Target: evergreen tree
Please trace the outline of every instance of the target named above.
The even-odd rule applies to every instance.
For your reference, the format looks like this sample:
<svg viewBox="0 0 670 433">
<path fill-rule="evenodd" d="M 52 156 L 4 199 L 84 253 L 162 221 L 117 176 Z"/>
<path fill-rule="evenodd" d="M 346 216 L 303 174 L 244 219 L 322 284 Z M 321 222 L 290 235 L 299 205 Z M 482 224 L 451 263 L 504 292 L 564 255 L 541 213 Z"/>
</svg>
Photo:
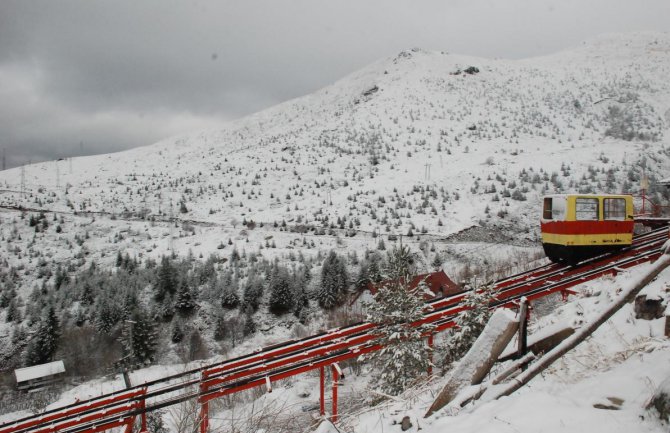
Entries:
<svg viewBox="0 0 670 433">
<path fill-rule="evenodd" d="M 167 295 L 174 295 L 177 288 L 177 274 L 170 258 L 166 256 L 162 256 L 161 263 L 157 271 L 157 280 L 155 290 L 155 299 L 160 302 L 164 300 Z"/>
<path fill-rule="evenodd" d="M 33 365 L 40 364 L 51 361 L 58 347 L 58 341 L 60 337 L 60 325 L 53 306 L 49 306 L 43 319 L 40 324 L 34 337 L 29 345 L 27 353 L 27 361 L 28 365 Z"/>
<path fill-rule="evenodd" d="M 182 341 L 184 337 L 184 333 L 179 321 L 175 320 L 175 321 L 172 328 L 171 335 L 171 339 L 172 343 L 178 343 Z"/>
<path fill-rule="evenodd" d="M 120 318 L 119 312 L 113 303 L 113 301 L 106 296 L 99 298 L 99 300 L 94 311 L 93 318 L 96 329 L 99 333 L 109 334 Z"/>
<path fill-rule="evenodd" d="M 252 335 L 256 330 L 256 325 L 251 314 L 247 313 L 244 317 L 243 331 L 243 335 L 246 336 Z"/>
<path fill-rule="evenodd" d="M 363 288 L 370 283 L 379 283 L 382 279 L 381 272 L 379 266 L 381 259 L 378 253 L 374 253 L 369 255 L 366 259 L 361 262 L 361 263 L 356 283 L 357 290 Z"/>
<path fill-rule="evenodd" d="M 11 299 L 8 304 L 7 309 L 5 320 L 7 323 L 12 322 L 20 323 L 21 319 L 21 314 L 18 308 L 17 303 L 15 299 Z"/>
<path fill-rule="evenodd" d="M 208 353 L 206 345 L 197 329 L 194 329 L 191 333 L 189 337 L 189 360 L 191 361 L 200 359 L 204 359 L 208 357 Z"/>
<path fill-rule="evenodd" d="M 158 309 L 158 313 L 163 321 L 168 322 L 173 318 L 175 311 L 173 297 L 168 295 L 161 303 Z"/>
<path fill-rule="evenodd" d="M 383 273 L 385 281 L 374 296 L 374 301 L 367 306 L 367 320 L 380 325 L 380 337 L 378 341 L 384 348 L 368 356 L 372 361 L 375 374 L 373 381 L 383 392 L 393 395 L 398 395 L 410 385 L 422 374 L 426 372 L 430 365 L 430 350 L 424 341 L 425 335 L 431 331 L 432 325 L 411 326 L 412 323 L 422 318 L 425 306 L 423 296 L 425 286 L 423 282 L 413 289 L 408 284 L 416 273 L 416 258 L 407 247 L 402 245 L 388 252 L 388 262 Z"/>
<path fill-rule="evenodd" d="M 321 307 L 327 309 L 331 309 L 341 304 L 346 296 L 348 288 L 349 280 L 348 274 L 343 260 L 332 250 L 322 265 L 321 280 L 321 286 L 317 293 L 317 299 Z"/>
<path fill-rule="evenodd" d="M 246 308 L 247 306 L 252 308 L 253 312 L 255 312 L 260 304 L 264 289 L 264 283 L 262 279 L 252 275 L 248 278 L 244 288 L 243 299 Z"/>
<path fill-rule="evenodd" d="M 156 325 L 141 307 L 137 307 L 133 312 L 130 319 L 124 324 L 122 335 L 120 340 L 124 349 L 124 362 L 127 366 L 138 367 L 150 364 L 154 359 L 157 343 L 157 338 Z"/>
<path fill-rule="evenodd" d="M 307 288 L 311 279 L 311 273 L 308 266 L 304 266 L 294 273 L 294 282 L 293 286 L 294 298 L 294 302 L 295 306 L 293 312 L 296 318 L 302 317 L 306 319 L 306 315 L 302 314 L 303 310 L 309 305 L 309 299 L 307 293 Z"/>
<path fill-rule="evenodd" d="M 179 314 L 183 315 L 187 315 L 193 312 L 196 307 L 196 303 L 195 298 L 190 287 L 186 278 L 183 278 L 179 286 L 179 289 L 174 304 L 174 308 Z"/>
<path fill-rule="evenodd" d="M 80 293 L 79 298 L 80 303 L 85 306 L 93 304 L 94 300 L 93 290 L 91 285 L 87 280 L 83 282 L 83 286 Z"/>
<path fill-rule="evenodd" d="M 161 410 L 154 410 L 147 413 L 147 431 L 154 433 L 170 433 L 169 429 L 164 426 L 163 416 L 165 415 L 165 411 Z"/>
<path fill-rule="evenodd" d="M 466 309 L 459 314 L 456 320 L 456 327 L 452 330 L 450 338 L 447 340 L 445 357 L 443 361 L 443 367 L 447 368 L 454 362 L 462 358 L 472 346 L 481 333 L 488 322 L 491 315 L 491 311 L 489 307 L 490 302 L 495 299 L 497 293 L 490 287 L 483 287 L 470 290 L 463 301 L 463 305 Z"/>
<path fill-rule="evenodd" d="M 294 306 L 294 299 L 291 286 L 291 281 L 287 269 L 281 265 L 275 264 L 272 270 L 269 287 L 270 291 L 269 309 L 273 314 L 278 315 L 291 311 Z"/>
<path fill-rule="evenodd" d="M 442 258 L 438 252 L 437 253 L 436 251 L 435 256 L 431 264 L 431 265 L 436 271 L 441 269 L 443 261 Z"/>
<path fill-rule="evenodd" d="M 219 341 L 223 340 L 226 336 L 226 323 L 224 318 L 222 315 L 218 315 L 215 322 L 214 329 L 213 337 L 215 341 Z"/>
<path fill-rule="evenodd" d="M 230 309 L 236 308 L 240 302 L 239 297 L 237 293 L 239 289 L 239 282 L 238 277 L 229 275 L 224 280 L 228 283 L 223 287 L 223 291 L 221 297 L 221 305 L 223 308 Z"/>
<path fill-rule="evenodd" d="M 221 299 L 221 307 L 228 309 L 232 309 L 236 308 L 239 304 L 239 297 L 235 291 L 231 288 L 226 288 L 223 292 Z"/>
</svg>

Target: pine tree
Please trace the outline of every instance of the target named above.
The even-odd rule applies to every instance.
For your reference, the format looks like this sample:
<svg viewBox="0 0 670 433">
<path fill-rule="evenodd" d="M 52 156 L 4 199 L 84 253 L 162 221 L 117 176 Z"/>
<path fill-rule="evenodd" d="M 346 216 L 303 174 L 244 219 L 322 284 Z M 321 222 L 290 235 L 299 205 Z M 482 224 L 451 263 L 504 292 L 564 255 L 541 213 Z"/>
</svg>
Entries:
<svg viewBox="0 0 670 433">
<path fill-rule="evenodd" d="M 175 321 L 172 328 L 171 335 L 171 339 L 172 343 L 178 343 L 182 341 L 184 337 L 184 333 L 179 321 L 175 320 Z"/>
<path fill-rule="evenodd" d="M 99 299 L 93 314 L 93 319 L 96 329 L 100 333 L 109 334 L 120 318 L 120 314 L 113 304 L 113 301 L 106 296 Z"/>
<path fill-rule="evenodd" d="M 194 296 L 186 278 L 181 280 L 175 301 L 174 307 L 177 312 L 182 315 L 187 315 L 193 312 L 197 305 Z"/>
<path fill-rule="evenodd" d="M 374 301 L 367 306 L 367 320 L 380 325 L 380 337 L 378 341 L 384 348 L 367 356 L 372 360 L 374 375 L 373 381 L 383 392 L 393 395 L 398 395 L 416 380 L 419 376 L 427 371 L 430 365 L 430 350 L 424 340 L 425 334 L 431 332 L 433 326 L 429 324 L 418 326 L 411 326 L 412 323 L 422 318 L 425 306 L 423 295 L 426 286 L 423 282 L 413 289 L 408 284 L 416 273 L 416 258 L 407 247 L 402 245 L 388 252 L 388 261 L 383 273 L 385 281 L 374 296 Z"/>
<path fill-rule="evenodd" d="M 245 314 L 244 318 L 243 331 L 243 335 L 246 336 L 252 335 L 256 330 L 256 325 L 251 314 Z"/>
<path fill-rule="evenodd" d="M 489 287 L 471 289 L 463 301 L 463 305 L 466 309 L 459 314 L 456 320 L 456 326 L 452 331 L 445 348 L 446 353 L 443 363 L 443 368 L 448 368 L 453 362 L 458 360 L 464 356 L 472 346 L 485 327 L 491 315 L 491 311 L 489 307 L 490 302 L 495 299 L 496 293 L 493 288 Z"/>
<path fill-rule="evenodd" d="M 272 270 L 271 275 L 269 289 L 270 289 L 269 310 L 274 314 L 278 315 L 283 314 L 292 310 L 294 306 L 294 299 L 292 291 L 290 278 L 287 269 L 284 267 L 275 263 Z"/>
<path fill-rule="evenodd" d="M 147 413 L 147 431 L 154 433 L 170 433 L 169 429 L 164 426 L 163 416 L 165 415 L 165 411 L 161 410 L 154 410 Z"/>
<path fill-rule="evenodd" d="M 238 294 L 239 286 L 239 281 L 237 276 L 233 276 L 229 273 L 224 280 L 226 284 L 223 288 L 223 291 L 221 295 L 221 305 L 223 308 L 230 309 L 236 308 L 239 305 L 240 301 Z"/>
<path fill-rule="evenodd" d="M 197 329 L 193 329 L 189 337 L 189 360 L 194 361 L 192 360 L 204 359 L 208 357 L 208 351 L 206 345 Z"/>
<path fill-rule="evenodd" d="M 53 306 L 48 306 L 46 315 L 40 323 L 39 327 L 33 339 L 29 345 L 27 353 L 27 359 L 28 365 L 33 365 L 40 364 L 51 361 L 58 347 L 58 341 L 60 337 L 60 325 Z"/>
<path fill-rule="evenodd" d="M 327 309 L 331 309 L 341 304 L 347 293 L 349 282 L 349 277 L 343 260 L 332 250 L 322 265 L 321 280 L 321 286 L 317 294 L 317 299 L 321 307 Z"/>
<path fill-rule="evenodd" d="M 431 265 L 435 270 L 439 270 L 442 268 L 442 264 L 443 262 L 442 258 L 438 252 L 437 253 L 436 251 L 435 256 L 431 264 Z"/>
<path fill-rule="evenodd" d="M 254 313 L 258 308 L 263 294 L 264 288 L 264 284 L 262 279 L 251 275 L 247 280 L 244 290 L 243 296 L 244 300 L 245 308 L 251 307 Z"/>
<path fill-rule="evenodd" d="M 15 299 L 11 299 L 8 305 L 5 320 L 7 323 L 12 322 L 20 323 L 21 319 L 21 314 L 18 308 L 17 303 Z"/>
<path fill-rule="evenodd" d="M 122 335 L 120 340 L 124 349 L 124 362 L 127 366 L 134 367 L 138 367 L 148 365 L 153 362 L 157 344 L 157 338 L 156 325 L 141 307 L 137 307 L 133 312 L 130 319 L 124 325 Z"/>
<path fill-rule="evenodd" d="M 168 294 L 172 295 L 176 292 L 177 286 L 177 282 L 176 271 L 170 258 L 166 256 L 163 256 L 157 272 L 157 280 L 155 290 L 155 299 L 161 303 Z"/>
<path fill-rule="evenodd" d="M 228 309 L 232 309 L 236 308 L 239 304 L 239 297 L 235 291 L 231 288 L 226 288 L 223 292 L 221 298 L 221 307 Z"/>
<path fill-rule="evenodd" d="M 85 306 L 93 304 L 94 300 L 93 290 L 91 285 L 88 281 L 84 281 L 83 286 L 80 293 L 79 298 L 80 303 Z"/>
<path fill-rule="evenodd" d="M 213 337 L 215 341 L 219 341 L 223 340 L 226 336 L 226 321 L 222 315 L 218 315 L 216 318 L 215 323 Z"/>
</svg>

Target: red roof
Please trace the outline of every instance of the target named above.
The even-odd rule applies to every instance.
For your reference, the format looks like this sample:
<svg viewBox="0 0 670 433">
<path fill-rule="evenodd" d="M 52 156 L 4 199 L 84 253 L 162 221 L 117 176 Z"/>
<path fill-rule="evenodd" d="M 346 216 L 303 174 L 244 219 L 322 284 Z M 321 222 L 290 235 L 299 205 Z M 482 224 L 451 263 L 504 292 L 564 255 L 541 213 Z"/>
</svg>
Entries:
<svg viewBox="0 0 670 433">
<path fill-rule="evenodd" d="M 438 297 L 450 296 L 463 290 L 448 277 L 444 271 L 441 270 L 436 272 L 417 275 L 411 281 L 408 286 L 408 289 L 414 289 L 418 286 L 420 282 L 424 281 L 428 289 L 433 294 L 427 293 L 424 294 L 424 299 L 429 300 Z M 390 281 L 388 280 L 377 283 L 369 282 L 360 290 L 356 293 L 350 303 L 353 304 L 363 291 L 367 290 L 373 295 L 377 293 L 378 288 L 382 287 Z"/>
</svg>

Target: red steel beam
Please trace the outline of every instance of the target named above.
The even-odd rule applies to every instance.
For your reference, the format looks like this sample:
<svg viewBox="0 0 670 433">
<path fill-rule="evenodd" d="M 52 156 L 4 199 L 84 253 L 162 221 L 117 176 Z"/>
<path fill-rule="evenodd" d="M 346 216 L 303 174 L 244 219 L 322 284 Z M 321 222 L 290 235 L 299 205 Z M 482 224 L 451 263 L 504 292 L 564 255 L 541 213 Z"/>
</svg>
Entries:
<svg viewBox="0 0 670 433">
<path fill-rule="evenodd" d="M 139 389 L 127 393 L 119 394 L 109 398 L 93 402 L 83 402 L 80 406 L 43 416 L 37 416 L 34 418 L 0 428 L 0 433 L 11 433 L 27 429 L 49 423 L 54 423 L 61 419 L 73 416 L 96 409 L 114 404 L 124 404 L 144 394 L 145 390 Z"/>
</svg>

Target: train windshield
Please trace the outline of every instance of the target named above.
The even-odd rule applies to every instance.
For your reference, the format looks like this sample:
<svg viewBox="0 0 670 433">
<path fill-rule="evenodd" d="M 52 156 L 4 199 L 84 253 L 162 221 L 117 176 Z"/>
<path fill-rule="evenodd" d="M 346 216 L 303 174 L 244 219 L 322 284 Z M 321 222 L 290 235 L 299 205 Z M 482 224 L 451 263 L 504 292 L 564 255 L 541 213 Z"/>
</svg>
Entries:
<svg viewBox="0 0 670 433">
<path fill-rule="evenodd" d="M 598 220 L 598 198 L 576 198 L 575 209 L 575 216 L 576 220 Z"/>
<path fill-rule="evenodd" d="M 564 220 L 565 216 L 566 205 L 566 201 L 564 197 L 545 197 L 543 203 L 543 219 L 550 220 Z"/>
<path fill-rule="evenodd" d="M 603 202 L 603 215 L 605 220 L 625 220 L 626 214 L 626 204 L 625 199 L 621 198 L 605 198 Z"/>
</svg>

